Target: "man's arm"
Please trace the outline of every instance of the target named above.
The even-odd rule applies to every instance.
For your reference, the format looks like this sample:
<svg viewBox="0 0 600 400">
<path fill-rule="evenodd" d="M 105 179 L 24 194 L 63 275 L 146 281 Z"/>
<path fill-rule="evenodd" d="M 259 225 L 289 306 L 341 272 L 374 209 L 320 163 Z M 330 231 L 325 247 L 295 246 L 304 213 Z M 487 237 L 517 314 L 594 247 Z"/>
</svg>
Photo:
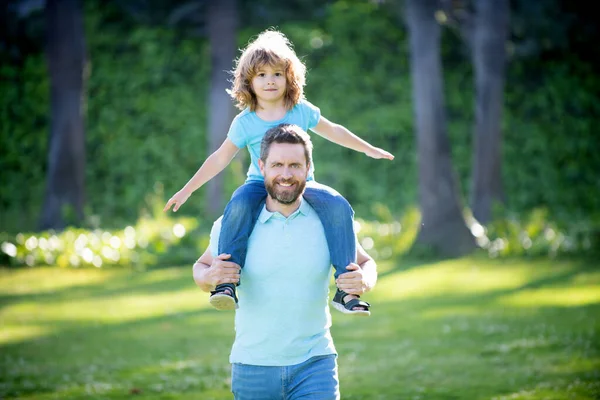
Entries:
<svg viewBox="0 0 600 400">
<path fill-rule="evenodd" d="M 350 294 L 360 295 L 373 289 L 377 281 L 377 267 L 375 261 L 366 252 L 358 242 L 357 245 L 357 263 L 352 263 L 347 266 L 347 272 L 340 275 L 336 281 L 336 284 L 338 288 Z"/>
<path fill-rule="evenodd" d="M 214 290 L 217 285 L 223 283 L 238 283 L 240 275 L 240 268 L 238 264 L 226 260 L 230 258 L 230 254 L 223 254 L 213 257 L 209 247 L 206 250 L 193 266 L 193 277 L 196 284 L 200 289 L 206 292 Z"/>
<path fill-rule="evenodd" d="M 357 264 L 361 267 L 363 274 L 363 279 L 365 283 L 366 287 L 366 291 L 370 291 L 375 287 L 377 280 L 378 275 L 377 272 L 377 267 L 376 263 L 372 257 L 363 249 L 361 245 L 357 243 Z"/>
</svg>

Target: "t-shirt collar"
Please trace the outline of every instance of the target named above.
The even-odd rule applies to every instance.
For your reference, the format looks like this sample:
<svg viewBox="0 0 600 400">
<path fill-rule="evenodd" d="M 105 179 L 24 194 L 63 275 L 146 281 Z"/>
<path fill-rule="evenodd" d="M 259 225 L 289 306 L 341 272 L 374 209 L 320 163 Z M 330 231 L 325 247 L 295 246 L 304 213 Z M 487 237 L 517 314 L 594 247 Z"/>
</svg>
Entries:
<svg viewBox="0 0 600 400">
<path fill-rule="evenodd" d="M 297 215 L 301 214 L 305 216 L 309 215 L 311 211 L 310 207 L 302 196 L 300 199 L 300 204 L 299 208 L 295 211 L 287 218 L 278 212 L 271 212 L 267 210 L 266 205 L 263 208 L 259 216 L 258 221 L 263 224 L 267 222 L 272 217 L 280 219 L 294 219 Z"/>
</svg>

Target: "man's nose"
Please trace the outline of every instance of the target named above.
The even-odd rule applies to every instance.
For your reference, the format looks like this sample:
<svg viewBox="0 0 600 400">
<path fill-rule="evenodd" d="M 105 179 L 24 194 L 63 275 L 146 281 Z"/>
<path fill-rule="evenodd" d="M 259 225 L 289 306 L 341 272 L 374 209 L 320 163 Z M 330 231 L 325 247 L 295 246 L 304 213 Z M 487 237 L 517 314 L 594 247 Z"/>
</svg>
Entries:
<svg viewBox="0 0 600 400">
<path fill-rule="evenodd" d="M 292 177 L 293 176 L 292 171 L 289 167 L 285 167 L 283 170 L 282 175 L 285 179 L 288 179 Z"/>
</svg>

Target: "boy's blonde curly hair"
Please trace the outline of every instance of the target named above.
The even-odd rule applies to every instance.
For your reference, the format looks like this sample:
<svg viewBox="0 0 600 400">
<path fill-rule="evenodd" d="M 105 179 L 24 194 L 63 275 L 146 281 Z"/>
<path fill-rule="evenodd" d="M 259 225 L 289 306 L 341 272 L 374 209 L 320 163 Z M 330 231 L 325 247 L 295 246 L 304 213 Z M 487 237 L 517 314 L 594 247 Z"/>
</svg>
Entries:
<svg viewBox="0 0 600 400">
<path fill-rule="evenodd" d="M 251 111 L 255 111 L 258 103 L 256 96 L 251 87 L 251 82 L 261 68 L 267 65 L 271 67 L 280 67 L 285 71 L 287 87 L 284 97 L 284 104 L 288 110 L 294 107 L 304 96 L 304 92 L 306 68 L 294 51 L 290 42 L 283 33 L 271 29 L 261 33 L 256 39 L 248 44 L 236 62 L 236 68 L 232 72 L 233 78 L 232 87 L 229 93 L 236 103 L 236 107 L 242 110 L 249 106 Z"/>
</svg>

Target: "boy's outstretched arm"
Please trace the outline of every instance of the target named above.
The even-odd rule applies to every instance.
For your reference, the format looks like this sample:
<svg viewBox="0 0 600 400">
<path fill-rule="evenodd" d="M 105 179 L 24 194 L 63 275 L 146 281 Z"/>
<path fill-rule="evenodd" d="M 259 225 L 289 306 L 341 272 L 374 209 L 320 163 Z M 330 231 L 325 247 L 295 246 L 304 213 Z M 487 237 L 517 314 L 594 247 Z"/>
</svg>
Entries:
<svg viewBox="0 0 600 400">
<path fill-rule="evenodd" d="M 353 133 L 343 126 L 332 122 L 321 116 L 317 125 L 312 130 L 321 136 L 337 144 L 365 154 L 370 157 L 377 159 L 385 158 L 386 159 L 393 160 L 394 156 L 390 153 L 380 148 L 373 146 Z"/>
<path fill-rule="evenodd" d="M 219 173 L 228 165 L 239 150 L 237 146 L 227 137 L 220 147 L 208 157 L 192 178 L 188 181 L 184 187 L 169 199 L 162 211 L 167 211 L 173 206 L 173 211 L 177 211 L 187 200 L 191 194 Z"/>
</svg>

